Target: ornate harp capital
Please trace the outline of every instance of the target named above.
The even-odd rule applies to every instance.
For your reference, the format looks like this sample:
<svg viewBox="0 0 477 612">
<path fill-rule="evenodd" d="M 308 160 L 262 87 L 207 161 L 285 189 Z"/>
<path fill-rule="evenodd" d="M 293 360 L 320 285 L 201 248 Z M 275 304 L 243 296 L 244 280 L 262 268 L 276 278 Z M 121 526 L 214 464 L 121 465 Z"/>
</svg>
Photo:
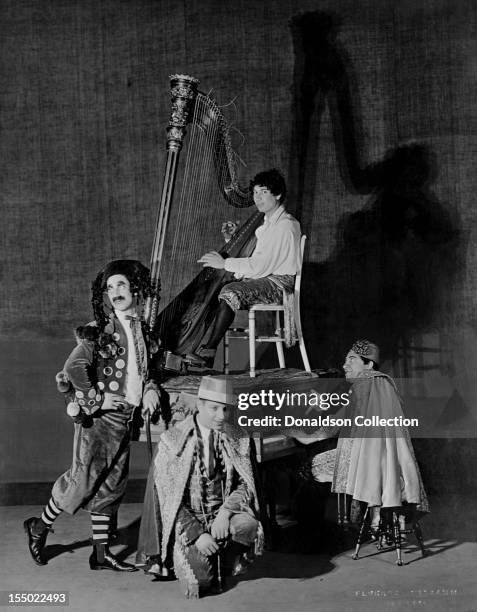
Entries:
<svg viewBox="0 0 477 612">
<path fill-rule="evenodd" d="M 195 99 L 197 95 L 199 80 L 188 75 L 175 74 L 170 76 L 171 84 L 171 97 L 172 107 L 171 116 L 167 130 L 167 149 L 179 151 L 181 149 L 185 133 L 185 128 L 189 120 L 189 116 L 193 108 Z"/>
</svg>

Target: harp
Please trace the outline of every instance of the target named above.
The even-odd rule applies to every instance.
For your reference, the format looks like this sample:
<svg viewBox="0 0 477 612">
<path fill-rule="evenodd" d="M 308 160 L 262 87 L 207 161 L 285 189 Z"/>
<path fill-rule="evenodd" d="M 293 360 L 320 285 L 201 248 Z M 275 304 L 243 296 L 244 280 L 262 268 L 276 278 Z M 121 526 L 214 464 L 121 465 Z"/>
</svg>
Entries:
<svg viewBox="0 0 477 612">
<path fill-rule="evenodd" d="M 203 269 L 196 261 L 205 251 L 218 250 L 225 257 L 247 256 L 252 252 L 255 242 L 255 230 L 261 223 L 263 215 L 257 212 L 251 215 L 246 210 L 254 203 L 250 191 L 240 187 L 237 177 L 237 159 L 231 144 L 230 129 L 221 110 L 213 98 L 198 91 L 198 80 L 187 75 L 171 75 L 171 116 L 167 130 L 165 171 L 160 205 L 157 214 L 151 260 L 151 276 L 156 296 L 147 300 L 145 317 L 149 328 L 159 335 L 167 358 L 166 369 L 179 370 L 181 366 L 181 356 L 196 349 L 204 338 L 214 317 L 218 292 L 226 280 L 233 280 L 229 272 L 208 268 Z M 232 212 L 242 223 L 233 238 L 219 249 L 215 246 L 219 240 L 221 224 Z"/>
</svg>

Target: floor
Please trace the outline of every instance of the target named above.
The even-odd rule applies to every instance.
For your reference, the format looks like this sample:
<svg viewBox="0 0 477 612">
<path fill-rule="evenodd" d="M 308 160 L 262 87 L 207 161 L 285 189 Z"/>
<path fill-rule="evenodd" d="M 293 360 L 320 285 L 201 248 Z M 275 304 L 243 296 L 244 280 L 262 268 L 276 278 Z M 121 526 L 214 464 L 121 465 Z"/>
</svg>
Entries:
<svg viewBox="0 0 477 612">
<path fill-rule="evenodd" d="M 3 605 L 8 592 L 41 591 L 68 591 L 69 606 L 44 606 L 35 609 L 78 611 L 159 611 L 234 612 L 291 611 L 296 612 L 356 610 L 433 610 L 470 612 L 477 609 L 476 571 L 477 567 L 477 529 L 472 519 L 476 497 L 449 496 L 445 499 L 431 498 L 433 512 L 422 523 L 426 544 L 430 554 L 422 560 L 412 535 L 407 545 L 402 567 L 395 566 L 395 551 L 378 552 L 370 541 L 362 549 L 363 558 L 356 561 L 351 559 L 354 537 L 340 536 L 340 545 L 306 554 L 297 553 L 296 529 L 284 516 L 280 517 L 282 528 L 276 551 L 267 551 L 240 581 L 229 585 L 223 593 L 194 601 L 185 600 L 179 591 L 177 582 L 156 582 L 142 572 L 124 574 L 105 571 L 91 572 L 87 564 L 90 551 L 88 514 L 82 512 L 74 517 L 63 515 L 56 521 L 54 533 L 49 535 L 47 545 L 48 565 L 40 568 L 33 563 L 27 550 L 22 525 L 24 518 L 41 513 L 39 506 L 12 506 L 0 508 L 3 531 L 0 573 Z M 133 561 L 141 504 L 123 504 L 119 515 L 120 543 L 112 549 L 119 556 Z"/>
</svg>

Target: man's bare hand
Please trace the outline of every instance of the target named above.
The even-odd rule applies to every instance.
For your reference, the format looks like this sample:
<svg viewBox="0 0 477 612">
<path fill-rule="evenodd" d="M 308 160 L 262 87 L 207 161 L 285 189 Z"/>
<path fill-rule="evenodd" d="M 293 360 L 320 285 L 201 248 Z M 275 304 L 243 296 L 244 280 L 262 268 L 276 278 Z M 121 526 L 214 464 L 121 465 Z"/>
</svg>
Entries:
<svg viewBox="0 0 477 612">
<path fill-rule="evenodd" d="M 196 540 L 195 544 L 198 550 L 203 554 L 207 556 L 211 556 L 218 551 L 219 547 L 217 543 L 213 537 L 208 533 L 204 533 Z"/>
<path fill-rule="evenodd" d="M 56 374 L 55 378 L 58 390 L 64 393 L 69 391 L 71 387 L 71 384 L 66 373 L 67 372 L 61 371 Z"/>
<path fill-rule="evenodd" d="M 229 221 L 222 223 L 221 230 L 221 232 L 223 236 L 226 243 L 229 242 L 238 229 L 239 223 L 238 221 Z"/>
<path fill-rule="evenodd" d="M 160 400 L 159 395 L 157 391 L 153 389 L 149 389 L 144 395 L 142 402 L 142 416 L 145 416 L 148 412 L 151 416 L 160 405 Z"/>
<path fill-rule="evenodd" d="M 217 540 L 224 540 L 228 536 L 229 532 L 229 528 L 230 522 L 229 515 L 223 511 L 219 511 L 215 519 L 212 524 L 211 529 L 211 535 Z"/>
<path fill-rule="evenodd" d="M 112 410 L 116 410 L 125 406 L 126 404 L 125 399 L 123 396 L 107 393 L 106 393 L 101 407 L 103 411 Z"/>
<path fill-rule="evenodd" d="M 217 269 L 225 269 L 225 260 L 219 253 L 215 251 L 211 251 L 203 255 L 198 261 L 198 263 L 202 263 L 204 267 L 211 267 Z"/>
</svg>

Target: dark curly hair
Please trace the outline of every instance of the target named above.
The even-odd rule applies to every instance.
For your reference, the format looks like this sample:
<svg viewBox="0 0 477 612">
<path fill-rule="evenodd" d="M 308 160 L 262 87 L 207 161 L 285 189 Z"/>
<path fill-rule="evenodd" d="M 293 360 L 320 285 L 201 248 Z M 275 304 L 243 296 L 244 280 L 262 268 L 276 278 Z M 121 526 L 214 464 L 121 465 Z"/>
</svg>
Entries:
<svg viewBox="0 0 477 612">
<path fill-rule="evenodd" d="M 276 196 L 280 195 L 280 204 L 285 200 L 287 191 L 285 179 L 280 171 L 275 168 L 258 173 L 250 182 L 250 190 L 253 194 L 253 188 L 256 186 L 264 186 L 268 188 L 272 194 Z"/>
<path fill-rule="evenodd" d="M 109 316 L 112 310 L 109 300 L 105 298 L 106 284 L 109 277 L 119 274 L 123 275 L 129 280 L 131 293 L 136 296 L 143 304 L 146 299 L 154 294 L 149 269 L 145 267 L 142 263 L 136 260 L 114 260 L 106 265 L 98 274 L 92 285 L 92 302 L 94 317 L 99 329 L 103 329 L 109 321 Z"/>
</svg>

